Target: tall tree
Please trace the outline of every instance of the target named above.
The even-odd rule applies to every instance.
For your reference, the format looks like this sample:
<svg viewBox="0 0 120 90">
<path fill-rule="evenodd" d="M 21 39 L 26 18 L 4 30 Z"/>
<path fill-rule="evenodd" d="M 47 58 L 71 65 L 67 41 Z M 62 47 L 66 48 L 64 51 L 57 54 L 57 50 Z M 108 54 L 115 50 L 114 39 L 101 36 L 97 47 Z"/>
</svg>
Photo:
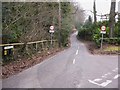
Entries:
<svg viewBox="0 0 120 90">
<path fill-rule="evenodd" d="M 78 5 L 78 3 L 73 3 L 72 2 L 73 6 L 72 10 L 73 8 L 73 14 L 72 12 L 73 16 L 73 22 L 74 20 L 73 24 L 73 28 L 76 27 L 77 28 L 81 27 L 82 24 L 83 26 L 85 19 L 85 10 L 82 9 L 81 5 Z"/>
<path fill-rule="evenodd" d="M 59 21 L 59 11 L 58 2 L 51 3 L 51 2 L 14 2 L 5 2 L 3 3 L 2 4 L 2 27 L 2 35 L 4 35 L 2 39 L 3 43 L 10 43 L 21 42 L 25 43 L 35 41 L 45 40 L 49 40 L 50 38 L 49 27 L 52 25 L 56 26 L 55 27 L 54 39 L 58 39 L 58 35 Z M 62 45 L 67 42 L 70 30 L 72 30 L 71 28 L 72 24 L 71 26 L 72 21 L 71 18 L 72 12 L 72 8 L 71 10 L 72 4 L 69 2 L 61 2 L 61 14 L 60 12 L 61 16 L 60 24 L 61 28 L 61 34 L 60 36 L 62 40 L 61 40 Z"/>
<path fill-rule="evenodd" d="M 111 39 L 114 35 L 115 23 L 115 10 L 116 4 L 116 0 L 111 0 L 111 7 L 110 12 L 109 25 L 110 29 L 109 36 Z"/>
<path fill-rule="evenodd" d="M 85 25 L 90 26 L 92 23 L 92 17 L 89 15 L 88 19 L 85 21 Z"/>
</svg>

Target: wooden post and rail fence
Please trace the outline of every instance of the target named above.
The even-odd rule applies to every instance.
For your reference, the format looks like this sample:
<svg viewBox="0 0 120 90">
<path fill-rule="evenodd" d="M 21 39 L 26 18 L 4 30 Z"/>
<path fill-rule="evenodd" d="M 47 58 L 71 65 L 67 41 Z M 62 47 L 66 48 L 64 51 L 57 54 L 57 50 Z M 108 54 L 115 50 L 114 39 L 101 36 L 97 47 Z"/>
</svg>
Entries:
<svg viewBox="0 0 120 90">
<path fill-rule="evenodd" d="M 53 44 L 52 42 L 52 47 L 51 46 L 51 40 L 41 40 L 43 41 L 39 41 L 24 43 L 18 43 L 4 44 L 0 44 L 0 47 L 2 51 L 2 55 L 3 59 L 2 57 L 3 60 L 9 57 L 10 56 L 14 58 L 17 58 L 21 56 L 20 54 L 24 54 L 25 52 L 28 53 L 34 54 L 38 52 L 43 52 L 52 48 L 58 48 L 56 47 L 60 46 L 58 45 L 58 41 L 56 40 L 52 40 Z"/>
</svg>

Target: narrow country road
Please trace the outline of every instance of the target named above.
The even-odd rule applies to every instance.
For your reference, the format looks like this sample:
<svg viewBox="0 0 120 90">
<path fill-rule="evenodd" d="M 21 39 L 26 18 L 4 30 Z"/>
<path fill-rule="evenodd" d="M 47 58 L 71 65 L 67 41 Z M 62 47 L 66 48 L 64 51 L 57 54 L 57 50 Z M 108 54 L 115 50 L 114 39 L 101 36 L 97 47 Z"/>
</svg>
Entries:
<svg viewBox="0 0 120 90">
<path fill-rule="evenodd" d="M 118 73 L 118 56 L 113 55 L 115 56 L 102 55 L 104 56 L 96 55 L 92 55 L 89 53 L 88 52 L 84 44 L 76 39 L 76 37 L 77 33 L 75 33 L 71 35 L 71 47 L 68 49 L 61 52 L 50 58 L 49 58 L 41 63 L 34 66 L 22 72 L 17 75 L 12 76 L 9 78 L 3 80 L 2 84 L 3 88 L 117 88 L 118 86 L 118 77 L 120 76 Z"/>
</svg>

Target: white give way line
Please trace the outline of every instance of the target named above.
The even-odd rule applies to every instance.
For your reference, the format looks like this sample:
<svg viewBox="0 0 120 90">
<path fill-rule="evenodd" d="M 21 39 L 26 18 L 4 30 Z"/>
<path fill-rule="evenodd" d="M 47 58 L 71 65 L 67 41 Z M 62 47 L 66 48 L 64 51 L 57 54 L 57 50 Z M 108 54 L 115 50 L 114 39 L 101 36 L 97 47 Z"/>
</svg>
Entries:
<svg viewBox="0 0 120 90">
<path fill-rule="evenodd" d="M 114 75 L 114 79 L 118 79 L 116 78 L 120 77 L 120 74 L 119 74 L 115 76 Z"/>
<path fill-rule="evenodd" d="M 98 82 L 102 80 L 103 79 L 95 79 L 93 80 L 88 80 L 90 83 L 95 84 L 99 86 L 104 87 L 113 82 L 111 81 L 113 80 L 105 80 L 107 81 L 100 84 Z M 114 76 L 113 79 L 118 79 L 116 78 L 120 77 L 120 74 L 118 74 Z M 107 73 L 109 74 L 104 74 L 107 75 L 112 73 Z"/>
<path fill-rule="evenodd" d="M 89 82 L 95 84 L 99 86 L 105 87 L 106 86 L 110 83 L 113 81 L 111 80 L 107 80 L 107 81 L 100 84 L 97 83 L 91 80 L 88 80 Z"/>
</svg>

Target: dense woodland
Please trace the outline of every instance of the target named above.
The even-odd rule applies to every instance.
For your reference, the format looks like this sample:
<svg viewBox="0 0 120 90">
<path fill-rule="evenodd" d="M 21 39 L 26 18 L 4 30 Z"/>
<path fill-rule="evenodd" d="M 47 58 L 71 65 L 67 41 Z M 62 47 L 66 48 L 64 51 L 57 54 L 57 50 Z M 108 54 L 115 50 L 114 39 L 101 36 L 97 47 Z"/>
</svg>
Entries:
<svg viewBox="0 0 120 90">
<path fill-rule="evenodd" d="M 2 42 L 3 44 L 20 43 L 24 43 L 24 45 L 21 45 L 15 46 L 13 51 L 15 55 L 5 56 L 4 60 L 5 59 L 11 60 L 12 59 L 8 57 L 11 57 L 15 59 L 23 57 L 27 57 L 27 56 L 31 57 L 32 55 L 42 51 L 44 51 L 51 48 L 51 47 L 50 43 L 46 43 L 46 45 L 39 44 L 39 50 L 37 49 L 35 44 L 34 44 L 27 46 L 27 43 L 30 42 L 40 41 L 47 40 L 51 40 L 51 35 L 49 31 L 50 30 L 50 26 L 52 25 L 56 28 L 54 28 L 55 31 L 53 35 L 53 40 L 56 40 L 59 47 L 67 47 L 69 44 L 69 37 L 75 27 L 75 24 L 78 23 L 83 23 L 84 21 L 84 14 L 79 11 L 81 11 L 80 6 L 78 9 L 78 6 L 75 6 L 75 3 L 71 2 L 29 2 L 3 2 L 2 5 Z M 59 48 L 57 47 L 56 47 L 57 49 Z"/>
<path fill-rule="evenodd" d="M 21 42 L 26 43 L 31 41 L 46 40 L 50 40 L 50 36 L 49 29 L 51 25 L 54 25 L 55 27 L 54 39 L 58 39 L 58 35 L 59 27 L 58 29 L 59 19 L 59 3 L 57 2 L 38 2 L 34 3 L 30 2 L 3 2 L 2 5 L 2 13 L 3 19 L 2 17 L 3 29 L 3 43 L 12 43 Z M 72 23 L 73 25 L 72 18 L 72 9 L 73 5 L 69 2 L 61 2 L 61 37 L 62 45 L 65 45 L 68 40 L 68 38 L 69 34 L 72 29 Z"/>
</svg>

